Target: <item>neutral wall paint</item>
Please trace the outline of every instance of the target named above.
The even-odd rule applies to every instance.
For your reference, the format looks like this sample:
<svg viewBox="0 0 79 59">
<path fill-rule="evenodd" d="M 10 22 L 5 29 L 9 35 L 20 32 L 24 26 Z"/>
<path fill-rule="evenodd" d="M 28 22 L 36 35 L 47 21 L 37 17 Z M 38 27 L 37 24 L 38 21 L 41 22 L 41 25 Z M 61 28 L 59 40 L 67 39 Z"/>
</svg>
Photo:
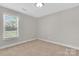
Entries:
<svg viewBox="0 0 79 59">
<path fill-rule="evenodd" d="M 79 47 L 79 25 L 78 27 L 79 23 L 79 7 L 74 8 L 60 12 L 59 12 L 55 14 L 50 15 L 42 18 L 39 18 L 37 21 L 37 18 L 34 18 L 23 14 L 9 9 L 2 7 L 0 7 L 0 47 L 2 47 L 8 45 L 17 43 L 22 41 L 26 41 L 27 39 L 27 41 L 32 38 L 42 38 L 42 39 L 44 38 L 45 40 L 58 42 L 64 44 L 71 45 L 69 46 Z M 19 38 L 15 38 L 11 39 L 3 40 L 2 33 L 3 35 L 2 31 L 3 33 L 3 14 L 6 14 L 4 13 L 14 15 L 19 17 L 20 21 L 19 27 L 20 29 L 20 34 Z"/>
<path fill-rule="evenodd" d="M 9 9 L 2 7 L 0 7 L 0 47 L 2 47 L 8 45 L 17 43 L 22 41 L 26 41 L 27 39 L 27 41 L 32 38 L 35 38 L 36 34 L 36 22 L 35 18 L 28 16 L 23 14 Z M 19 18 L 19 30 L 20 36 L 17 38 L 13 38 L 5 40 L 3 40 L 3 14 L 10 14 L 16 16 L 20 17 Z"/>
<path fill-rule="evenodd" d="M 53 41 L 58 42 L 62 44 L 69 45 L 73 47 L 79 47 L 79 7 L 77 7 L 67 10 L 59 12 L 55 14 L 50 15 L 39 19 L 38 22 L 38 28 L 39 26 L 38 31 L 38 38 L 41 38 L 49 41 Z"/>
</svg>

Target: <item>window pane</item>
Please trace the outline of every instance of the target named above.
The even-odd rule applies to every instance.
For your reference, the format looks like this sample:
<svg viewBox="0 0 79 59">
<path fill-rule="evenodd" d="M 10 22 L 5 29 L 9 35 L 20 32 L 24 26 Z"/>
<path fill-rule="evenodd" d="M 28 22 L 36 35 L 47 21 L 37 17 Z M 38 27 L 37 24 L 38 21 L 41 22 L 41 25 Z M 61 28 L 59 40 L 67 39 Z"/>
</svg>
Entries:
<svg viewBox="0 0 79 59">
<path fill-rule="evenodd" d="M 16 16 L 12 16 L 6 15 L 4 17 L 4 38 L 8 38 L 17 37 L 18 35 L 18 18 Z"/>
</svg>

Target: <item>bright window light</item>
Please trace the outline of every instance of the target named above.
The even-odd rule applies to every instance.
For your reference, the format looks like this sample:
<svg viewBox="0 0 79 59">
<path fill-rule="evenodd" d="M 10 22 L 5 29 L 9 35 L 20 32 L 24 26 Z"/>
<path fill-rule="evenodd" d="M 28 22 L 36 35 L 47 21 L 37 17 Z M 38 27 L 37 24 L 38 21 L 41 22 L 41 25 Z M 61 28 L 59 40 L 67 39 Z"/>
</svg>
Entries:
<svg viewBox="0 0 79 59">
<path fill-rule="evenodd" d="M 4 14 L 3 17 L 3 38 L 14 38 L 19 36 L 19 18 L 16 16 L 8 15 Z"/>
</svg>

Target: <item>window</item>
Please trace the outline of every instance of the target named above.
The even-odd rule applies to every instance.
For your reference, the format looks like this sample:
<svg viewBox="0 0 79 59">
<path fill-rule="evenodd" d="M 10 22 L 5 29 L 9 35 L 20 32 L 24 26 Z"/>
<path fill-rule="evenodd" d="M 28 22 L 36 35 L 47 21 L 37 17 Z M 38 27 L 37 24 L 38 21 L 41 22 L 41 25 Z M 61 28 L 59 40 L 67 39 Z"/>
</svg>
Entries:
<svg viewBox="0 0 79 59">
<path fill-rule="evenodd" d="M 18 25 L 19 20 L 17 16 L 5 15 L 3 15 L 4 20 L 3 18 L 4 22 L 3 20 L 3 38 L 12 38 L 20 36 L 19 35 L 19 34 L 18 30 L 19 32 Z"/>
</svg>

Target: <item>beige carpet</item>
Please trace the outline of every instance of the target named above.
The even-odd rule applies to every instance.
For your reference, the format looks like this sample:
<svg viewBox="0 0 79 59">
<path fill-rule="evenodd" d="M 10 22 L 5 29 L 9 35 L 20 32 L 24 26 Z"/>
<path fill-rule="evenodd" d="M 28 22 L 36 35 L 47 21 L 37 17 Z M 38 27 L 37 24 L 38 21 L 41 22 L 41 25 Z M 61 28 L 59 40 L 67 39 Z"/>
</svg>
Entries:
<svg viewBox="0 0 79 59">
<path fill-rule="evenodd" d="M 3 56 L 74 56 L 75 54 L 75 56 L 79 55 L 79 51 L 74 49 L 69 48 L 62 46 L 54 44 L 47 42 L 39 40 L 35 40 L 22 44 L 12 47 L 0 50 L 0 55 Z"/>
</svg>

